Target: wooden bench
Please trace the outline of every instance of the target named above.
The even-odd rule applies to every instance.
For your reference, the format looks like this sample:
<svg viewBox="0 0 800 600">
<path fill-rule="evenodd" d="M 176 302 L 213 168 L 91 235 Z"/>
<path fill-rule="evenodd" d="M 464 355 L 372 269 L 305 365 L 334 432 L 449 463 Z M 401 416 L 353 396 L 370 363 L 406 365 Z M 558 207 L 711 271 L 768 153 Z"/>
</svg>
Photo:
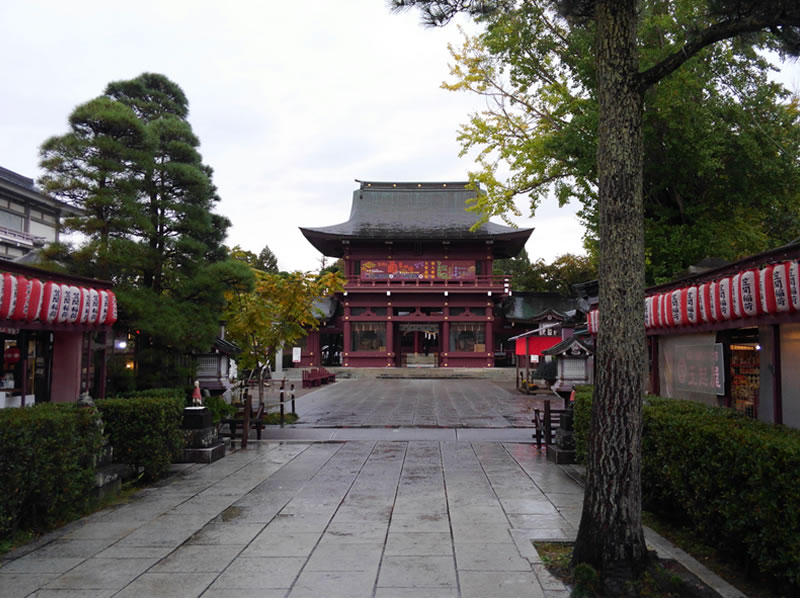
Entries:
<svg viewBox="0 0 800 600">
<path fill-rule="evenodd" d="M 322 366 L 319 370 L 321 374 L 325 377 L 326 380 L 325 383 L 334 383 L 336 378 L 335 374 L 328 371 L 323 367 Z"/>
<path fill-rule="evenodd" d="M 555 439 L 555 433 L 560 425 L 561 417 L 566 411 L 566 409 L 551 409 L 551 400 L 547 399 L 544 402 L 544 410 L 535 409 L 533 422 L 535 427 L 535 432 L 532 437 L 536 439 L 537 448 L 541 449 L 543 442 L 547 445 L 552 444 Z"/>
<path fill-rule="evenodd" d="M 316 373 L 316 369 L 309 370 L 302 370 L 302 387 L 304 388 L 315 387 L 320 385 L 320 379 Z"/>
</svg>

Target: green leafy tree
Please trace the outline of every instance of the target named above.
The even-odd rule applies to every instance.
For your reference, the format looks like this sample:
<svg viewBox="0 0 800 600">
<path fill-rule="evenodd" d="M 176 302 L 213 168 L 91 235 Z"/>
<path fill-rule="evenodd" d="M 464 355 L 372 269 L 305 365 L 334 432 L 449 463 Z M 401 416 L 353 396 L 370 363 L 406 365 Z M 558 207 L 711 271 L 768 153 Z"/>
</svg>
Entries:
<svg viewBox="0 0 800 600">
<path fill-rule="evenodd" d="M 494 261 L 493 272 L 498 275 L 505 274 L 512 276 L 512 289 L 520 291 L 541 292 L 552 292 L 567 296 L 573 296 L 574 292 L 572 288 L 572 284 L 597 279 L 596 266 L 592 257 L 575 255 L 567 253 L 556 258 L 552 263 L 548 263 L 541 259 L 531 263 L 525 250 L 517 256 L 510 259 L 502 259 Z"/>
<path fill-rule="evenodd" d="M 279 274 L 277 259 L 270 249 L 266 245 L 258 255 L 250 251 L 244 250 L 238 245 L 230 249 L 230 256 L 234 259 L 243 262 L 252 268 L 266 273 Z"/>
<path fill-rule="evenodd" d="M 259 254 L 257 268 L 258 268 L 266 272 L 275 274 L 279 272 L 278 261 L 273 252 L 272 252 L 266 244 Z"/>
<path fill-rule="evenodd" d="M 343 289 L 343 281 L 335 272 L 320 276 L 310 273 L 294 272 L 283 275 L 254 270 L 255 287 L 252 291 L 232 290 L 226 294 L 228 304 L 225 311 L 229 338 L 244 350 L 239 360 L 240 367 L 255 370 L 259 375 L 258 381 L 259 401 L 263 401 L 264 385 L 264 369 L 278 350 L 305 336 L 308 328 L 315 329 L 319 326 L 319 315 L 314 308 L 314 300 L 328 296 Z"/>
<path fill-rule="evenodd" d="M 643 180 L 647 281 L 654 284 L 668 279 L 704 257 L 717 256 L 730 260 L 788 242 L 800 235 L 800 114 L 797 101 L 780 85 L 769 80 L 771 65 L 740 40 L 729 40 L 701 50 L 680 69 L 644 93 L 643 132 L 644 163 Z M 528 2 L 491 20 L 488 31 L 451 50 L 456 62 L 450 70 L 456 79 L 444 87 L 484 95 L 488 108 L 472 116 L 459 133 L 464 153 L 477 152 L 479 169 L 470 175 L 491 193 L 480 200 L 482 210 L 496 214 L 511 211 L 514 195 L 529 194 L 533 211 L 544 195 L 555 193 L 562 204 L 573 199 L 582 203 L 581 217 L 588 230 L 587 248 L 595 254 L 598 240 L 596 147 L 597 102 L 595 86 L 596 76 L 591 49 L 593 27 L 573 27 L 566 21 L 547 18 L 548 2 Z M 669 40 L 683 35 L 703 5 L 696 0 L 663 1 L 642 1 L 638 41 L 640 62 L 653 65 L 670 52 Z"/>
<path fill-rule="evenodd" d="M 69 118 L 70 132 L 47 140 L 40 151 L 45 174 L 39 182 L 51 194 L 86 211 L 84 216 L 72 218 L 67 225 L 86 236 L 87 241 L 77 248 L 55 247 L 50 256 L 61 258 L 70 271 L 114 280 L 120 306 L 120 324 L 137 333 L 137 385 L 141 387 L 179 383 L 188 370 L 180 368 L 182 353 L 207 349 L 213 343 L 224 302 L 223 291 L 232 285 L 251 285 L 249 268 L 228 259 L 222 242 L 230 222 L 212 211 L 219 199 L 212 181 L 212 172 L 198 152 L 199 142 L 187 120 L 188 101 L 180 87 L 162 75 L 146 73 L 134 79 L 109 83 L 104 95 L 76 108 Z"/>
<path fill-rule="evenodd" d="M 523 50 L 533 56 L 549 50 L 537 44 L 539 31 L 581 31 L 591 57 L 593 77 L 592 96 L 596 101 L 596 177 L 600 322 L 596 356 L 597 370 L 583 511 L 572 559 L 574 564 L 589 563 L 601 572 L 605 594 L 623 595 L 626 583 L 646 567 L 648 559 L 641 522 L 641 435 L 645 345 L 643 315 L 645 263 L 643 189 L 643 113 L 648 91 L 708 47 L 730 39 L 752 47 L 776 39 L 787 53 L 800 54 L 800 5 L 794 0 L 716 0 L 698 1 L 685 20 L 685 27 L 675 34 L 664 36 L 663 54 L 653 62 L 641 60 L 638 32 L 645 13 L 639 0 L 530 0 L 526 2 L 478 0 L 392 0 L 397 10 L 419 5 L 428 24 L 441 26 L 462 10 L 486 21 L 490 29 L 493 17 L 532 5 L 541 7 L 530 43 Z M 501 192 L 499 202 L 491 201 L 484 207 L 487 213 L 509 210 Z M 684 3 L 664 2 L 665 14 L 676 14 Z M 550 113 L 543 113 L 540 126 L 555 126 Z M 572 79 L 551 79 L 550 86 L 569 85 Z M 534 157 L 538 147 L 533 143 L 528 151 Z M 489 188 L 490 196 L 502 191 Z M 557 35 L 553 43 L 565 44 Z"/>
</svg>

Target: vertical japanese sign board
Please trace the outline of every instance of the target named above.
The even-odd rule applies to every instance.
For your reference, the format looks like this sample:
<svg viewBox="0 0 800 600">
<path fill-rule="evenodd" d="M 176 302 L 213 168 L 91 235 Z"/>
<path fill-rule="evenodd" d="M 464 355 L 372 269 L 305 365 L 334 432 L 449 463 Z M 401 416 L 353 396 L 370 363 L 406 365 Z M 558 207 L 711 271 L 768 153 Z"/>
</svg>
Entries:
<svg viewBox="0 0 800 600">
<path fill-rule="evenodd" d="M 299 347 L 293 347 L 292 350 L 292 359 L 293 363 L 297 363 L 301 362 L 301 355 L 302 349 Z"/>
<path fill-rule="evenodd" d="M 680 346 L 674 359 L 676 368 L 674 384 L 677 391 L 724 395 L 725 391 L 725 375 L 723 355 L 723 345 L 719 343 L 709 344 Z"/>
</svg>

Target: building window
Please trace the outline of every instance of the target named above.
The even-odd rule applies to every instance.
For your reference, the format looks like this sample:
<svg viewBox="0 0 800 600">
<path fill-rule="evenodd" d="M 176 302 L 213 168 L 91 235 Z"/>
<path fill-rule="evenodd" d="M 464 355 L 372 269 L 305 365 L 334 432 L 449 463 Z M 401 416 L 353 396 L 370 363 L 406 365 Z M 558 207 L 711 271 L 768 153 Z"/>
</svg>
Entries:
<svg viewBox="0 0 800 600">
<path fill-rule="evenodd" d="M 375 316 L 386 316 L 387 314 L 387 308 L 385 307 L 374 307 L 373 306 L 372 311 Z"/>
<path fill-rule="evenodd" d="M 449 310 L 449 315 L 452 316 L 463 315 L 466 309 L 465 308 L 457 307 L 451 307 Z"/>
<path fill-rule="evenodd" d="M 450 350 L 456 352 L 486 352 L 485 339 L 485 324 L 481 323 L 451 323 L 450 328 Z"/>
<path fill-rule="evenodd" d="M 429 316 L 434 316 L 443 315 L 443 307 L 422 307 L 420 310 L 424 315 Z"/>
<path fill-rule="evenodd" d="M 367 312 L 367 308 L 363 307 L 351 307 L 350 310 L 350 315 L 353 316 L 357 316 L 365 314 Z"/>
<path fill-rule="evenodd" d="M 374 323 L 353 323 L 351 327 L 351 346 L 350 350 L 353 352 L 363 351 L 367 352 L 371 351 L 386 352 L 386 323 L 378 322 Z"/>
<path fill-rule="evenodd" d="M 2 210 L 0 210 L 0 226 L 17 231 L 24 231 L 24 217 Z"/>
<path fill-rule="evenodd" d="M 415 308 L 405 307 L 399 308 L 394 308 L 393 312 L 394 316 L 408 316 L 413 314 L 416 310 Z"/>
</svg>

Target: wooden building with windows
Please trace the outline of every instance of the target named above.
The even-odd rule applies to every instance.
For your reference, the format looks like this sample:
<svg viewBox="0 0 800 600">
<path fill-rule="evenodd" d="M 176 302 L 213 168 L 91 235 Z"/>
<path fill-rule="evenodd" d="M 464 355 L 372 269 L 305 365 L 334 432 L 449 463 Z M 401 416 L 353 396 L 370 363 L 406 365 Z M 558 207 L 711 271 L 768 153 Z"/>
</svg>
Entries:
<svg viewBox="0 0 800 600">
<path fill-rule="evenodd" d="M 35 248 L 50 243 L 59 241 L 63 218 L 80 214 L 79 210 L 44 194 L 35 186 L 33 180 L 0 166 L 0 259 L 15 259 L 25 255 Z"/>
<path fill-rule="evenodd" d="M 493 367 L 496 341 L 504 323 L 502 300 L 512 295 L 509 277 L 492 275 L 493 260 L 516 256 L 523 248 L 533 229 L 517 229 L 490 222 L 474 227 L 478 217 L 467 209 L 469 201 L 477 196 L 466 182 L 402 183 L 359 181 L 359 188 L 354 191 L 350 216 L 345 223 L 317 228 L 300 228 L 307 240 L 325 256 L 342 258 L 347 281 L 344 291 L 336 296 L 338 306 L 328 312 L 320 330 L 311 332 L 303 345 L 301 366 L 319 366 L 325 357 L 347 367 L 439 366 L 446 367 Z"/>
</svg>

